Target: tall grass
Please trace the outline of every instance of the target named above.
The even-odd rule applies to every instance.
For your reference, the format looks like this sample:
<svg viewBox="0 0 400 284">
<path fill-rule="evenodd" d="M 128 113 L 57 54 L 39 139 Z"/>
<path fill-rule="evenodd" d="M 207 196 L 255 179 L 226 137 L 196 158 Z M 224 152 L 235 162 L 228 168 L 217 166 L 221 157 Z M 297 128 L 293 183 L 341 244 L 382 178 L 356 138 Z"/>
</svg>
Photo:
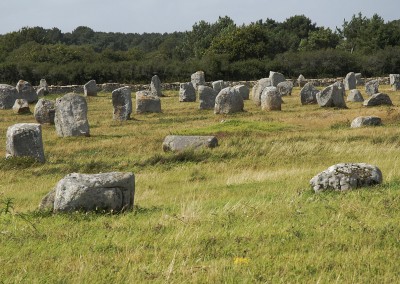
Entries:
<svg viewBox="0 0 400 284">
<path fill-rule="evenodd" d="M 400 252 L 400 208 L 400 175 L 397 169 L 400 153 L 400 138 L 399 94 L 384 86 L 380 90 L 389 93 L 396 106 L 365 108 L 357 103 L 349 103 L 347 110 L 323 109 L 315 105 L 301 106 L 297 88 L 292 97 L 285 97 L 282 112 L 263 112 L 250 101 L 245 101 L 245 113 L 222 116 L 198 109 L 198 103 L 179 103 L 177 93 L 171 92 L 162 100 L 163 114 L 134 115 L 132 120 L 124 122 L 112 121 L 111 93 L 88 98 L 91 137 L 57 138 L 53 125 L 43 125 L 43 139 L 47 163 L 41 165 L 25 158 L 9 160 L 0 158 L 0 282 L 9 283 L 141 283 L 145 282 L 168 283 L 221 283 L 287 283 L 395 283 L 399 280 L 398 256 Z M 55 215 L 36 210 L 41 198 L 65 175 L 71 172 L 97 173 L 108 171 L 133 171 L 136 176 L 135 210 L 121 214 L 76 213 Z M 314 194 L 308 184 L 313 175 L 338 162 L 364 162 L 377 165 L 383 171 L 384 183 L 379 186 L 346 192 Z M 217 135 L 220 144 L 217 148 L 175 153 L 163 153 L 161 143 L 168 134 Z M 5 145 L 5 133 L 8 126 L 20 122 L 34 122 L 33 117 L 13 115 L 12 111 L 0 111 L 0 144 Z M 376 115 L 382 118 L 384 126 L 350 130 L 348 122 L 359 115 Z M 5 157 L 5 147 L 0 148 L 0 156 Z"/>
</svg>

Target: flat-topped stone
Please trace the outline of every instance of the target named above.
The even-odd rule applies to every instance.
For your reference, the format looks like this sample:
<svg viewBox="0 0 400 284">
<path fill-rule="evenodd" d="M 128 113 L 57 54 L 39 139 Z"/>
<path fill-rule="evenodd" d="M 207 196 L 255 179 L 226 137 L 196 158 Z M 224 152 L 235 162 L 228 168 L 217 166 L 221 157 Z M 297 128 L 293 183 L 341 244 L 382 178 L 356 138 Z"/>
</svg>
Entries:
<svg viewBox="0 0 400 284">
<path fill-rule="evenodd" d="M 159 97 L 154 95 L 149 91 L 138 91 L 136 94 L 136 113 L 140 114 L 149 112 L 150 113 L 160 113 L 161 111 L 161 101 Z"/>
<path fill-rule="evenodd" d="M 354 119 L 351 124 L 351 128 L 357 128 L 365 126 L 378 126 L 382 125 L 382 123 L 381 118 L 374 116 L 361 116 Z"/>
<path fill-rule="evenodd" d="M 185 136 L 173 135 L 169 135 L 165 137 L 163 142 L 162 147 L 164 151 L 171 151 L 173 152 L 178 151 L 182 151 L 188 149 L 193 149 L 205 147 L 206 148 L 213 148 L 218 146 L 218 139 L 214 136 Z"/>
<path fill-rule="evenodd" d="M 364 163 L 341 163 L 332 166 L 320 173 L 315 176 L 310 180 L 310 184 L 315 192 L 319 192 L 327 190 L 332 190 L 341 191 L 353 189 L 361 187 L 370 186 L 382 183 L 382 174 L 379 168 L 375 166 Z"/>
</svg>

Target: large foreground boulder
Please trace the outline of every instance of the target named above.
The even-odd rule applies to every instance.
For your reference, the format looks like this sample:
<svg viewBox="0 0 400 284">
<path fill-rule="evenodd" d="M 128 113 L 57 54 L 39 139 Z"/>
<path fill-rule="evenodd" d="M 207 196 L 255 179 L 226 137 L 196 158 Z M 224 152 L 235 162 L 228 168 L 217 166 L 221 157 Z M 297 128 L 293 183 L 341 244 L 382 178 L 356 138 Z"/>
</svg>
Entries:
<svg viewBox="0 0 400 284">
<path fill-rule="evenodd" d="M 378 126 L 382 125 L 382 123 L 381 118 L 374 116 L 361 116 L 354 119 L 351 124 L 351 128 L 357 128 L 365 126 Z"/>
<path fill-rule="evenodd" d="M 241 95 L 236 89 L 231 87 L 228 87 L 220 91 L 216 98 L 215 102 L 214 113 L 217 114 L 228 114 L 243 111 L 244 105 L 243 99 Z"/>
<path fill-rule="evenodd" d="M 342 164 L 337 164 L 330 167 L 326 170 L 313 177 L 310 181 L 310 185 L 311 185 L 315 192 L 319 192 L 327 190 L 332 190 L 341 191 L 353 189 L 361 187 L 374 185 L 382 183 L 382 174 L 379 168 L 375 166 L 362 163 L 340 163 Z"/>
<path fill-rule="evenodd" d="M 300 96 L 302 105 L 315 104 L 317 104 L 317 100 L 316 95 L 317 95 L 319 91 L 316 89 L 312 83 L 306 83 L 300 92 Z"/>
<path fill-rule="evenodd" d="M 196 100 L 196 91 L 192 83 L 190 82 L 186 83 L 182 83 L 180 84 L 179 97 L 179 101 L 182 102 L 195 102 Z"/>
<path fill-rule="evenodd" d="M 11 109 L 13 106 L 15 102 L 15 100 L 19 98 L 18 92 L 16 88 L 10 85 L 4 84 L 0 84 L 0 109 Z"/>
<path fill-rule="evenodd" d="M 50 124 L 54 124 L 55 112 L 55 103 L 52 101 L 41 98 L 37 103 L 35 106 L 34 111 L 34 116 L 37 122 L 41 124 L 49 123 Z"/>
<path fill-rule="evenodd" d="M 365 106 L 372 106 L 385 105 L 389 105 L 389 106 L 393 105 L 391 100 L 389 96 L 386 94 L 382 93 L 378 93 L 373 95 L 369 98 L 370 99 L 365 100 L 363 104 Z"/>
<path fill-rule="evenodd" d="M 43 199 L 38 208 L 52 210 L 56 212 L 91 211 L 107 211 L 118 212 L 133 208 L 134 203 L 135 185 L 135 178 L 133 173 L 111 172 L 110 173 L 92 174 L 83 174 L 75 173 L 69 174 L 59 181 L 54 189 L 49 192 Z"/>
<path fill-rule="evenodd" d="M 18 98 L 20 98 L 24 99 L 28 101 L 28 103 L 33 103 L 38 101 L 38 96 L 35 90 L 29 82 L 22 80 L 21 80 L 17 83 L 16 88 L 16 89 L 18 93 Z"/>
<path fill-rule="evenodd" d="M 214 109 L 215 103 L 215 101 L 217 94 L 213 88 L 206 86 L 202 86 L 202 85 L 198 87 L 199 103 L 199 109 L 204 110 Z"/>
<path fill-rule="evenodd" d="M 218 146 L 218 139 L 214 136 L 185 136 L 173 135 L 169 135 L 165 137 L 162 146 L 164 152 L 171 151 L 173 152 L 178 151 L 182 151 L 188 149 L 193 149 L 205 147 L 206 148 L 213 148 Z"/>
<path fill-rule="evenodd" d="M 62 137 L 71 136 L 90 136 L 89 128 L 89 124 L 87 118 L 87 104 L 85 98 L 79 95 L 72 93 L 68 93 L 62 97 L 57 99 L 55 105 L 55 119 L 54 119 L 56 131 L 58 136 Z"/>
<path fill-rule="evenodd" d="M 147 91 L 138 91 L 136 94 L 136 113 L 140 114 L 148 112 L 151 113 L 160 113 L 161 111 L 161 101 L 159 97 L 152 94 L 151 92 Z"/>
<path fill-rule="evenodd" d="M 44 163 L 45 159 L 42 138 L 41 124 L 27 123 L 20 123 L 9 126 L 7 131 L 6 150 L 6 157 L 33 157 L 39 162 Z"/>
<path fill-rule="evenodd" d="M 343 108 L 347 108 L 344 98 L 343 93 L 344 89 L 340 87 L 336 84 L 333 84 L 320 91 L 316 96 L 319 106 L 324 107 L 332 107 Z"/>
<path fill-rule="evenodd" d="M 128 120 L 130 119 L 130 116 L 132 112 L 132 106 L 131 89 L 128 87 L 122 87 L 112 91 L 113 116 L 113 119 L 121 121 Z"/>
</svg>

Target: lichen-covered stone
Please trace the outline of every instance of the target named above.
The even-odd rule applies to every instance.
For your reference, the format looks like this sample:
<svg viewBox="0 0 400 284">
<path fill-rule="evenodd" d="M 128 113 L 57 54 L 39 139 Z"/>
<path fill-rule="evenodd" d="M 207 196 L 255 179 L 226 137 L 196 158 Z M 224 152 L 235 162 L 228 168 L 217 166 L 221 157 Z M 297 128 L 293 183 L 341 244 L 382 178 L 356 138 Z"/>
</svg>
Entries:
<svg viewBox="0 0 400 284">
<path fill-rule="evenodd" d="M 159 97 L 158 96 L 152 95 L 152 93 L 148 91 L 138 91 L 136 94 L 136 113 L 140 114 L 148 112 L 151 113 L 160 113 L 161 111 L 161 101 Z"/>
<path fill-rule="evenodd" d="M 191 82 L 194 88 L 197 90 L 198 86 L 201 85 L 205 85 L 205 75 L 203 71 L 197 71 L 197 72 L 192 74 L 191 77 Z"/>
<path fill-rule="evenodd" d="M 344 90 L 340 89 L 336 83 L 325 88 L 319 92 L 318 92 L 316 96 L 319 106 L 324 107 L 332 107 L 343 108 L 347 108 L 344 98 L 343 93 Z"/>
<path fill-rule="evenodd" d="M 375 94 L 379 93 L 379 80 L 371 80 L 365 84 L 365 90 L 367 95 L 369 96 L 373 96 Z"/>
<path fill-rule="evenodd" d="M 214 109 L 215 105 L 215 101 L 217 94 L 213 88 L 206 86 L 200 86 L 198 87 L 199 103 L 199 109 L 204 110 Z"/>
<path fill-rule="evenodd" d="M 317 104 L 317 100 L 316 96 L 319 91 L 316 89 L 312 83 L 306 83 L 300 92 L 300 96 L 302 105 L 315 104 Z"/>
<path fill-rule="evenodd" d="M 162 97 L 164 96 L 162 92 L 162 87 L 161 82 L 158 76 L 156 75 L 154 75 L 151 80 L 150 89 L 151 94 L 158 97 Z"/>
<path fill-rule="evenodd" d="M 227 82 L 224 82 L 223 80 L 220 80 L 212 82 L 212 87 L 216 93 L 217 94 L 223 89 L 229 86 Z"/>
<path fill-rule="evenodd" d="M 280 95 L 283 96 L 291 95 L 293 87 L 293 83 L 290 81 L 286 81 L 282 82 L 277 85 L 277 89 Z"/>
<path fill-rule="evenodd" d="M 214 136 L 187 136 L 173 135 L 169 135 L 165 137 L 163 142 L 162 147 L 165 152 L 170 151 L 174 152 L 177 151 L 181 151 L 189 149 L 195 149 L 204 147 L 207 148 L 213 148 L 218 146 L 218 139 Z"/>
<path fill-rule="evenodd" d="M 17 114 L 24 114 L 31 113 L 27 100 L 23 99 L 17 99 L 14 104 L 12 110 L 13 108 L 13 112 Z"/>
<path fill-rule="evenodd" d="M 216 98 L 214 110 L 215 115 L 216 114 L 228 114 L 243 111 L 244 105 L 243 99 L 241 95 L 236 89 L 231 87 L 228 87 L 220 91 Z"/>
<path fill-rule="evenodd" d="M 29 82 L 22 80 L 21 80 L 17 83 L 16 88 L 16 89 L 18 93 L 18 98 L 23 99 L 25 99 L 29 103 L 33 103 L 38 101 L 38 96 L 35 90 Z"/>
<path fill-rule="evenodd" d="M 284 75 L 278 72 L 270 71 L 269 76 L 269 78 L 273 87 L 277 87 L 279 83 L 287 81 L 286 80 L 284 76 Z"/>
<path fill-rule="evenodd" d="M 356 89 L 356 80 L 355 73 L 353 72 L 351 72 L 347 74 L 344 80 L 344 84 L 345 90 L 349 90 Z"/>
<path fill-rule="evenodd" d="M 263 78 L 259 80 L 258 80 L 256 84 L 253 87 L 251 93 L 251 98 L 254 102 L 256 106 L 261 106 L 261 97 L 263 90 L 267 87 L 268 87 L 272 86 L 271 81 L 269 78 Z"/>
<path fill-rule="evenodd" d="M 249 100 L 249 98 L 250 90 L 248 86 L 241 84 L 242 85 L 237 85 L 234 87 L 241 95 L 244 101 L 245 100 Z"/>
<path fill-rule="evenodd" d="M 266 87 L 263 92 L 261 98 L 261 109 L 265 111 L 280 111 L 281 109 L 282 98 L 278 91 L 276 87 Z"/>
<path fill-rule="evenodd" d="M 182 102 L 195 102 L 196 100 L 196 91 L 192 83 L 190 82 L 186 83 L 182 83 L 180 84 L 179 97 L 179 101 Z"/>
<path fill-rule="evenodd" d="M 112 91 L 113 116 L 113 120 L 123 121 L 125 120 L 129 120 L 132 112 L 132 106 L 131 89 L 128 87 L 122 87 Z"/>
<path fill-rule="evenodd" d="M 382 123 L 381 118 L 374 116 L 361 116 L 354 119 L 351 124 L 351 128 L 357 128 L 365 126 L 378 126 L 382 125 Z"/>
<path fill-rule="evenodd" d="M 353 189 L 361 187 L 370 186 L 382 183 L 382 174 L 379 168 L 375 166 L 364 163 L 341 163 L 332 166 L 315 176 L 310 180 L 310 184 L 315 192 L 319 192 L 327 190 L 331 190 L 342 191 Z"/>
<path fill-rule="evenodd" d="M 366 100 L 364 101 L 363 105 L 366 106 L 372 106 L 385 105 L 389 105 L 389 106 L 393 105 L 391 100 L 389 96 L 387 94 L 381 93 L 376 93 Z"/>
<path fill-rule="evenodd" d="M 389 77 L 390 81 L 390 85 L 391 85 L 393 91 L 395 91 L 400 90 L 400 74 L 390 74 Z"/>
<path fill-rule="evenodd" d="M 15 100 L 19 98 L 19 96 L 18 92 L 16 88 L 10 85 L 4 84 L 0 84 L 0 109 L 11 109 L 13 106 L 15 102 Z"/>
<path fill-rule="evenodd" d="M 49 123 L 50 124 L 54 124 L 55 112 L 55 103 L 52 101 L 41 98 L 36 104 L 34 110 L 34 116 L 37 122 L 41 124 Z"/>
<path fill-rule="evenodd" d="M 20 123 L 9 126 L 7 131 L 6 150 L 6 157 L 33 157 L 39 162 L 44 163 L 45 159 L 42 138 L 42 132 L 40 124 L 30 123 Z"/>
</svg>

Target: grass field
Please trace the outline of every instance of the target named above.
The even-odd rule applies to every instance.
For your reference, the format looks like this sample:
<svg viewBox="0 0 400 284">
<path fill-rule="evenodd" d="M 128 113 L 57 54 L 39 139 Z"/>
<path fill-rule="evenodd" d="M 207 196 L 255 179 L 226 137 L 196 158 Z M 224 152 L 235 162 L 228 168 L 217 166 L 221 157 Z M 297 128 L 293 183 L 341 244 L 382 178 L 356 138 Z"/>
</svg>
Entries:
<svg viewBox="0 0 400 284">
<path fill-rule="evenodd" d="M 58 138 L 52 125 L 42 126 L 44 146 L 47 161 L 44 165 L 33 163 L 28 159 L 0 159 L 0 283 L 311 283 L 394 283 L 400 280 L 399 256 L 400 252 L 400 173 L 398 169 L 400 154 L 400 93 L 390 91 L 389 86 L 380 86 L 381 91 L 390 95 L 395 106 L 365 108 L 359 103 L 348 103 L 349 109 L 323 109 L 316 105 L 301 106 L 298 87 L 292 96 L 285 97 L 281 112 L 263 112 L 250 101 L 245 101 L 245 112 L 224 116 L 198 110 L 198 103 L 179 103 L 177 92 L 169 92 L 162 100 L 163 114 L 134 115 L 132 120 L 120 123 L 112 120 L 111 93 L 100 93 L 98 97 L 87 97 L 91 137 Z M 75 213 L 67 215 L 36 211 L 40 200 L 62 177 L 71 172 L 95 173 L 112 171 L 132 171 L 136 177 L 135 209 L 131 212 L 116 214 Z M 346 192 L 327 192 L 315 194 L 309 185 L 309 179 L 328 167 L 339 162 L 363 162 L 375 165 L 382 170 L 384 181 L 383 185 Z M 201 135 L 217 135 L 220 144 L 218 148 L 173 154 L 162 152 L 161 142 L 168 134 Z M 35 122 L 32 115 L 14 115 L 11 110 L 1 110 L 0 118 L 0 156 L 5 157 L 6 128 L 14 123 Z M 382 118 L 384 126 L 355 129 L 348 128 L 352 119 L 362 115 L 376 115 Z"/>
</svg>

